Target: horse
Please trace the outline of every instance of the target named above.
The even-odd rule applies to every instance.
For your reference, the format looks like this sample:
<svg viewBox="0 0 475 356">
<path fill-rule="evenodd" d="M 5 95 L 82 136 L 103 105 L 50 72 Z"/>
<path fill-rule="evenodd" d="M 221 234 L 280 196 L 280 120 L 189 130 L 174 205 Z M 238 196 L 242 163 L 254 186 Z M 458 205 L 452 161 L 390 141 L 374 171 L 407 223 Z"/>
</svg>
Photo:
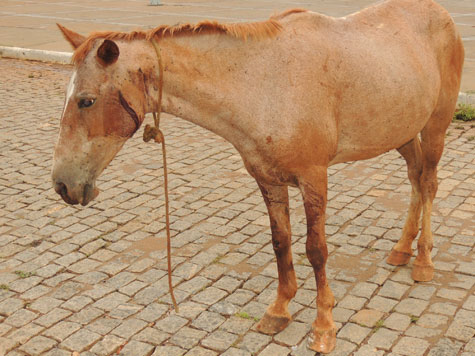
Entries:
<svg viewBox="0 0 475 356">
<path fill-rule="evenodd" d="M 260 22 L 227 24 L 205 21 L 196 24 L 164 25 L 148 30 L 129 32 L 97 32 L 85 37 L 58 24 L 61 32 L 73 48 L 74 71 L 70 80 L 61 119 L 59 137 L 55 148 L 52 175 L 53 187 L 66 203 L 86 205 L 97 196 L 96 179 L 125 143 L 140 127 L 146 114 L 158 110 L 159 87 L 163 86 L 162 111 L 204 127 L 229 141 L 241 155 L 246 169 L 257 182 L 267 207 L 278 272 L 278 294 L 256 326 L 264 334 L 277 334 L 291 322 L 288 305 L 298 289 L 292 260 L 288 186 L 297 187 L 302 194 L 307 226 L 306 254 L 315 274 L 317 293 L 317 312 L 307 347 L 318 352 L 329 353 L 335 348 L 336 330 L 332 315 L 335 299 L 327 281 L 325 268 L 328 255 L 325 236 L 325 210 L 327 202 L 327 168 L 337 163 L 368 159 L 396 148 L 405 160 L 412 189 L 409 210 L 400 240 L 394 246 L 387 259 L 390 265 L 406 265 L 413 254 L 412 243 L 420 232 L 412 273 L 414 281 L 429 281 L 433 278 L 431 216 L 433 202 L 437 189 L 437 165 L 443 152 L 445 132 L 452 119 L 460 85 L 464 54 L 461 38 L 448 12 L 432 0 L 387 0 L 348 16 L 335 18 L 302 9 L 291 9 Z M 161 52 L 154 51 L 153 40 Z"/>
</svg>

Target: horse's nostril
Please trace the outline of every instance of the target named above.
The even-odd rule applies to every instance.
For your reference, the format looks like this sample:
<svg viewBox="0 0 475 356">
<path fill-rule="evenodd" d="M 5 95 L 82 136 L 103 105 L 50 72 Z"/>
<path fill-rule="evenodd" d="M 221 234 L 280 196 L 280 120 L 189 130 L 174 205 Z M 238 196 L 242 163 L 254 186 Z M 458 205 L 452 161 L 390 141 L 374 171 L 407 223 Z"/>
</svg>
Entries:
<svg viewBox="0 0 475 356">
<path fill-rule="evenodd" d="M 58 194 L 62 196 L 62 197 L 67 196 L 67 188 L 65 184 L 61 182 L 56 182 L 55 185 L 55 190 Z"/>
</svg>

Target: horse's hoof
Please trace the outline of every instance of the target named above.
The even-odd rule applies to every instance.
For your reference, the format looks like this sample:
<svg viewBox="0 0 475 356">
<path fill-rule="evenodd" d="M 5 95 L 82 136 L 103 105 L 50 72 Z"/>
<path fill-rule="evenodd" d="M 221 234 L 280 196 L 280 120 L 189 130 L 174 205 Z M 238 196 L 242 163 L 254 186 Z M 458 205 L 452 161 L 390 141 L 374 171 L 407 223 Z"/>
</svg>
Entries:
<svg viewBox="0 0 475 356">
<path fill-rule="evenodd" d="M 324 331 L 313 331 L 312 335 L 308 338 L 308 348 L 312 350 L 320 353 L 327 354 L 331 352 L 335 348 L 336 340 L 336 328 Z"/>
<path fill-rule="evenodd" d="M 404 265 L 408 264 L 412 255 L 406 252 L 402 252 L 392 249 L 387 259 L 387 263 L 391 265 L 398 266 Z"/>
<path fill-rule="evenodd" d="M 413 267 L 412 273 L 412 277 L 414 281 L 423 282 L 427 282 L 432 280 L 434 275 L 434 266 L 432 265 L 420 265 L 414 264 Z"/>
<path fill-rule="evenodd" d="M 257 323 L 256 329 L 260 332 L 269 335 L 273 335 L 281 331 L 287 327 L 291 320 L 291 316 L 277 316 L 279 315 L 273 316 L 266 312 L 258 324 Z"/>
</svg>

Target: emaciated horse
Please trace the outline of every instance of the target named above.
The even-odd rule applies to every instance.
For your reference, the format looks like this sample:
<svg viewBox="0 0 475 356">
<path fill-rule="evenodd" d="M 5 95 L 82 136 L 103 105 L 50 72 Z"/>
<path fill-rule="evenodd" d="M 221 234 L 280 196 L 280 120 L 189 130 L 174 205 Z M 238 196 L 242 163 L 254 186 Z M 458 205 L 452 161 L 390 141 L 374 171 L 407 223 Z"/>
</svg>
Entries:
<svg viewBox="0 0 475 356">
<path fill-rule="evenodd" d="M 97 195 L 95 180 L 125 143 L 139 128 L 146 113 L 157 110 L 158 82 L 163 81 L 163 111 L 193 122 L 221 136 L 230 142 L 240 154 L 248 171 L 256 180 L 268 208 L 279 277 L 277 296 L 257 326 L 262 333 L 274 334 L 286 327 L 291 319 L 287 306 L 298 290 L 292 262 L 288 186 L 298 187 L 302 193 L 308 226 L 306 252 L 315 274 L 317 287 L 317 314 L 309 344 L 312 350 L 327 353 L 335 347 L 336 330 L 332 315 L 334 296 L 328 285 L 325 269 L 328 254 L 325 237 L 325 211 L 327 200 L 327 167 L 337 163 L 371 158 L 396 148 L 406 160 L 412 191 L 408 216 L 400 239 L 388 256 L 388 264 L 407 265 L 412 254 L 412 242 L 418 234 L 421 211 L 422 224 L 412 276 L 415 281 L 429 281 L 433 278 L 431 218 L 432 203 L 437 189 L 436 169 L 443 150 L 445 133 L 454 112 L 460 83 L 464 54 L 461 39 L 449 14 L 432 0 L 388 0 L 344 18 L 334 18 L 303 10 L 290 10 L 261 23 L 224 24 L 205 22 L 194 25 L 161 26 L 151 30 L 128 33 L 106 32 L 93 34 L 87 38 L 60 26 L 64 35 L 74 48 L 74 71 L 68 89 L 55 151 L 52 177 L 54 188 L 67 203 L 85 205 Z M 158 41 L 163 61 L 163 77 L 159 79 L 157 57 L 150 40 Z"/>
</svg>

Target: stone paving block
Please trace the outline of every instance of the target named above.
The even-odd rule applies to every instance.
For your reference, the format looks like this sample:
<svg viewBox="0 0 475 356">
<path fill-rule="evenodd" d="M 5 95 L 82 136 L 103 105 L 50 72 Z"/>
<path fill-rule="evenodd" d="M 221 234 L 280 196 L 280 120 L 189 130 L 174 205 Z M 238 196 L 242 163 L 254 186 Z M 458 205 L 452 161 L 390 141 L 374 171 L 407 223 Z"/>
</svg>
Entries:
<svg viewBox="0 0 475 356">
<path fill-rule="evenodd" d="M 154 322 L 155 321 L 161 317 L 168 311 L 168 307 L 165 305 L 156 303 L 152 303 L 147 306 L 137 314 L 136 315 L 137 318 L 140 319 L 150 322 Z"/>
<path fill-rule="evenodd" d="M 207 334 L 207 332 L 190 328 L 185 326 L 177 332 L 170 338 L 170 342 L 175 345 L 189 350 L 198 344 L 202 338 L 204 338 Z"/>
<path fill-rule="evenodd" d="M 267 308 L 267 304 L 259 303 L 260 302 L 251 301 L 251 302 L 244 306 L 238 314 L 243 313 L 245 313 L 255 319 L 256 321 L 261 318 L 264 314 Z M 289 307 L 289 312 L 290 310 L 291 305 L 292 307 L 292 303 Z"/>
<path fill-rule="evenodd" d="M 426 355 L 431 356 L 455 356 L 459 354 L 459 351 L 461 347 L 461 343 L 456 341 L 455 342 L 450 340 L 451 339 L 444 338 L 440 340 L 439 340 L 435 346 L 431 348 L 428 354 Z"/>
<path fill-rule="evenodd" d="M 288 325 L 285 329 L 274 336 L 274 341 L 276 341 L 280 344 L 291 346 L 298 345 L 301 340 L 308 334 L 311 329 L 310 324 L 306 324 L 293 321 Z"/>
<path fill-rule="evenodd" d="M 231 317 L 224 322 L 220 327 L 220 329 L 224 330 L 231 333 L 242 334 L 249 330 L 256 322 L 253 316 L 245 312 L 241 312 Z"/>
<path fill-rule="evenodd" d="M 408 336 L 411 336 L 417 338 L 429 338 L 438 336 L 442 334 L 442 330 L 438 329 L 430 329 L 426 328 L 416 325 L 412 325 L 406 330 L 404 334 Z"/>
<path fill-rule="evenodd" d="M 474 352 L 475 354 L 475 339 L 472 339 L 467 345 L 466 343 L 465 350 L 467 351 Z"/>
<path fill-rule="evenodd" d="M 71 352 L 57 348 L 54 348 L 44 354 L 42 355 L 45 356 L 70 356 L 71 354 Z"/>
<path fill-rule="evenodd" d="M 81 328 L 81 325 L 76 323 L 65 321 L 61 321 L 63 322 L 60 322 L 48 329 L 43 332 L 43 335 L 61 342 L 62 341 L 75 332 Z"/>
<path fill-rule="evenodd" d="M 152 356 L 180 356 L 184 355 L 187 351 L 181 348 L 174 346 L 170 345 L 166 345 L 164 346 L 157 346 Z"/>
<path fill-rule="evenodd" d="M 409 337 L 404 337 L 399 340 L 399 342 L 394 346 L 393 351 L 396 353 L 406 356 L 422 356 L 428 348 L 430 344 L 425 340 Z"/>
<path fill-rule="evenodd" d="M 471 276 L 475 276 L 475 262 L 459 262 L 459 266 L 456 268 L 456 272 L 463 273 Z"/>
<path fill-rule="evenodd" d="M 455 320 L 464 325 L 473 328 L 475 328 L 475 311 L 465 310 L 466 309 L 461 309 L 456 313 Z"/>
<path fill-rule="evenodd" d="M 118 347 L 122 346 L 127 340 L 114 335 L 107 335 L 100 340 L 91 348 L 91 352 L 97 355 L 104 356 L 108 356 L 113 354 L 120 348 Z"/>
<path fill-rule="evenodd" d="M 351 321 L 360 325 L 361 326 L 369 327 L 373 327 L 384 317 L 384 313 L 380 312 L 381 311 L 366 309 L 364 309 L 359 311 L 351 317 Z"/>
<path fill-rule="evenodd" d="M 199 329 L 209 332 L 213 331 L 221 325 L 226 319 L 220 315 L 216 313 L 205 311 L 202 313 L 194 320 L 193 321 L 191 325 L 196 328 Z"/>
<path fill-rule="evenodd" d="M 134 340 L 133 340 L 129 342 L 128 342 L 120 352 L 119 355 L 122 356 L 134 355 L 135 356 L 147 356 L 151 354 L 155 346 L 145 343 Z"/>
<path fill-rule="evenodd" d="M 342 299 L 338 304 L 339 307 L 354 310 L 361 310 L 366 302 L 368 302 L 366 298 L 357 297 L 350 295 L 348 295 Z"/>
<path fill-rule="evenodd" d="M 337 337 L 342 338 L 355 343 L 359 344 L 368 336 L 371 331 L 371 329 L 364 327 L 358 325 L 353 323 L 349 323 L 345 325 L 344 325 L 342 329 L 338 332 Z"/>
<path fill-rule="evenodd" d="M 71 351 L 82 352 L 88 348 L 101 338 L 101 335 L 90 331 L 86 329 L 81 329 L 76 332 L 64 340 L 60 345 L 61 346 Z"/>
<path fill-rule="evenodd" d="M 75 296 L 72 298 L 68 300 L 61 305 L 61 308 L 64 309 L 70 310 L 76 312 L 82 309 L 94 301 L 90 298 L 85 296 L 80 295 L 82 296 Z M 34 309 L 33 304 L 32 304 L 31 308 Z"/>
<path fill-rule="evenodd" d="M 270 336 L 254 332 L 247 332 L 237 346 L 238 348 L 248 352 L 254 355 L 264 348 L 264 346 L 268 344 L 272 339 Z"/>
<path fill-rule="evenodd" d="M 224 301 L 233 304 L 240 306 L 242 306 L 249 302 L 249 301 L 255 297 L 255 293 L 252 292 L 247 290 L 239 289 L 232 294 L 227 297 L 226 297 Z"/>
<path fill-rule="evenodd" d="M 144 306 L 131 303 L 125 303 L 120 305 L 116 308 L 109 312 L 108 315 L 113 318 L 120 319 L 124 320 L 133 315 L 137 313 L 143 309 L 143 307 Z"/>
<path fill-rule="evenodd" d="M 409 286 L 391 281 L 386 281 L 378 293 L 380 296 L 399 300 L 405 293 L 410 287 Z"/>
<path fill-rule="evenodd" d="M 6 318 L 4 322 L 14 327 L 20 327 L 27 324 L 38 317 L 38 314 L 35 313 L 26 309 L 22 309 L 18 310 L 7 318 Z"/>
<path fill-rule="evenodd" d="M 44 327 L 37 325 L 33 323 L 30 323 L 20 328 L 14 328 L 13 331 L 8 334 L 8 338 L 15 344 L 17 345 L 26 343 L 28 340 L 42 332 L 44 328 Z"/>
<path fill-rule="evenodd" d="M 287 356 L 290 352 L 289 348 L 285 347 L 282 346 L 277 344 L 271 343 L 262 350 L 259 354 L 261 356 Z"/>
<path fill-rule="evenodd" d="M 2 336 L 9 332 L 13 327 L 4 323 L 3 323 L 1 324 L 0 325 L 0 336 Z"/>
<path fill-rule="evenodd" d="M 208 287 L 203 291 L 196 294 L 196 295 L 192 296 L 192 300 L 196 302 L 201 303 L 208 305 L 211 305 L 217 302 L 226 296 L 228 294 L 224 291 L 213 287 Z"/>
<path fill-rule="evenodd" d="M 475 311 L 475 295 L 470 295 L 472 296 L 469 296 L 463 305 L 463 308 L 468 310 Z"/>
<path fill-rule="evenodd" d="M 23 299 L 26 300 L 34 300 L 39 298 L 43 296 L 51 291 L 51 288 L 41 285 L 37 285 L 19 296 Z"/>
<path fill-rule="evenodd" d="M 88 324 L 100 316 L 105 313 L 102 310 L 95 308 L 91 306 L 87 306 L 87 307 L 76 313 L 71 315 L 68 319 L 69 321 L 76 322 L 82 324 Z"/>
<path fill-rule="evenodd" d="M 66 281 L 57 288 L 50 296 L 54 298 L 65 300 L 67 300 L 71 298 L 76 294 L 80 292 L 83 288 L 82 284 L 70 281 Z M 64 276 L 67 277 L 69 276 Z"/>
<path fill-rule="evenodd" d="M 151 327 L 147 327 L 132 337 L 135 340 L 154 345 L 160 344 L 164 341 L 170 337 L 170 335 L 162 331 L 160 331 Z"/>
<path fill-rule="evenodd" d="M 430 311 L 432 312 L 446 315 L 451 316 L 455 315 L 455 313 L 457 309 L 456 305 L 455 305 L 451 303 L 445 303 L 438 302 L 440 303 L 434 303 L 430 305 L 429 310 Z"/>
<path fill-rule="evenodd" d="M 350 292 L 352 295 L 365 298 L 369 298 L 371 297 L 378 286 L 376 284 L 364 282 L 363 282 L 356 284 Z"/>
<path fill-rule="evenodd" d="M 409 326 L 411 323 L 411 317 L 410 317 L 406 315 L 394 312 L 389 315 L 389 317 L 384 320 L 384 326 L 393 330 L 402 331 L 406 330 Z"/>
<path fill-rule="evenodd" d="M 431 286 L 419 285 L 418 285 L 410 291 L 409 296 L 410 297 L 416 298 L 418 299 L 429 300 L 432 296 L 436 290 L 436 288 Z"/>
<path fill-rule="evenodd" d="M 42 282 L 43 278 L 42 278 L 38 276 L 33 276 L 28 278 L 20 279 L 16 280 L 8 284 L 10 290 L 15 291 L 13 292 L 23 293 L 28 290 L 34 287 L 40 283 Z"/>
<path fill-rule="evenodd" d="M 471 341 L 475 334 L 475 329 L 471 327 L 463 325 L 461 322 L 455 321 L 451 323 L 445 335 L 454 339 L 466 342 Z"/>
<path fill-rule="evenodd" d="M 35 320 L 35 323 L 47 327 L 49 327 L 58 322 L 66 318 L 72 314 L 71 311 L 66 310 L 59 308 L 55 308 L 46 314 L 42 316 Z"/>
<path fill-rule="evenodd" d="M 201 276 L 196 276 L 198 277 L 195 277 L 190 280 L 180 284 L 177 288 L 181 290 L 189 291 L 190 293 L 194 294 L 202 290 L 212 282 L 208 279 Z"/>
<path fill-rule="evenodd" d="M 36 336 L 28 341 L 28 342 L 20 347 L 20 351 L 21 350 L 32 356 L 41 355 L 47 351 L 57 344 L 57 341 L 47 338 L 43 336 Z"/>
<path fill-rule="evenodd" d="M 239 308 L 233 304 L 225 301 L 221 301 L 212 305 L 209 310 L 217 313 L 224 316 L 230 316 L 235 314 L 238 312 Z"/>
<path fill-rule="evenodd" d="M 181 328 L 188 323 L 188 320 L 179 316 L 175 315 L 170 315 L 158 321 L 155 325 L 156 328 L 160 330 L 174 334 Z"/>
<path fill-rule="evenodd" d="M 251 356 L 251 353 L 248 352 L 243 350 L 232 347 L 225 352 L 220 356 Z"/>
<path fill-rule="evenodd" d="M 117 327 L 121 324 L 121 320 L 115 319 L 113 319 L 107 316 L 102 317 L 98 318 L 97 319 L 91 322 L 87 325 L 87 329 L 94 332 L 99 334 L 104 335 L 108 334 L 110 331 Z"/>
<path fill-rule="evenodd" d="M 354 356 L 383 356 L 385 351 L 379 350 L 369 345 L 363 345 L 356 353 L 355 351 Z"/>
<path fill-rule="evenodd" d="M 100 299 L 93 304 L 91 305 L 95 308 L 102 309 L 106 311 L 110 311 L 116 308 L 120 305 L 126 303 L 129 299 L 129 297 L 117 292 L 116 292 L 109 294 Z"/>
<path fill-rule="evenodd" d="M 397 302 L 398 301 L 392 300 L 394 299 L 385 298 L 378 296 L 376 296 L 372 298 L 366 306 L 367 308 L 372 309 L 378 310 L 384 313 L 389 313 L 396 306 Z"/>
<path fill-rule="evenodd" d="M 417 321 L 417 325 L 421 326 L 425 328 L 437 328 L 448 324 L 448 319 L 446 316 L 428 313 L 424 313 Z"/>
<path fill-rule="evenodd" d="M 409 298 L 402 300 L 395 308 L 396 311 L 404 314 L 419 316 L 420 316 L 428 306 L 428 302 L 417 299 L 412 298 Z"/>
<path fill-rule="evenodd" d="M 20 299 L 16 298 L 8 298 L 0 302 L 0 314 L 2 315 L 9 316 L 11 315 L 24 306 L 24 302 Z"/>
<path fill-rule="evenodd" d="M 201 341 L 202 345 L 208 348 L 221 352 L 223 352 L 231 347 L 235 342 L 238 338 L 238 336 L 234 334 L 220 330 L 216 330 L 216 331 L 210 334 Z"/>
<path fill-rule="evenodd" d="M 175 313 L 179 316 L 184 317 L 190 319 L 196 318 L 199 314 L 209 308 L 208 307 L 207 305 L 201 304 L 189 301 L 188 302 L 180 303 L 180 306 L 179 313 Z"/>
<path fill-rule="evenodd" d="M 120 325 L 115 329 L 111 331 L 111 334 L 113 334 L 125 339 L 128 339 L 143 329 L 147 326 L 146 322 L 138 319 L 132 318 L 122 321 Z"/>
<path fill-rule="evenodd" d="M 368 343 L 378 348 L 380 348 L 386 350 L 390 350 L 394 343 L 400 335 L 399 332 L 394 331 L 384 328 L 380 328 L 369 338 Z"/>
</svg>

